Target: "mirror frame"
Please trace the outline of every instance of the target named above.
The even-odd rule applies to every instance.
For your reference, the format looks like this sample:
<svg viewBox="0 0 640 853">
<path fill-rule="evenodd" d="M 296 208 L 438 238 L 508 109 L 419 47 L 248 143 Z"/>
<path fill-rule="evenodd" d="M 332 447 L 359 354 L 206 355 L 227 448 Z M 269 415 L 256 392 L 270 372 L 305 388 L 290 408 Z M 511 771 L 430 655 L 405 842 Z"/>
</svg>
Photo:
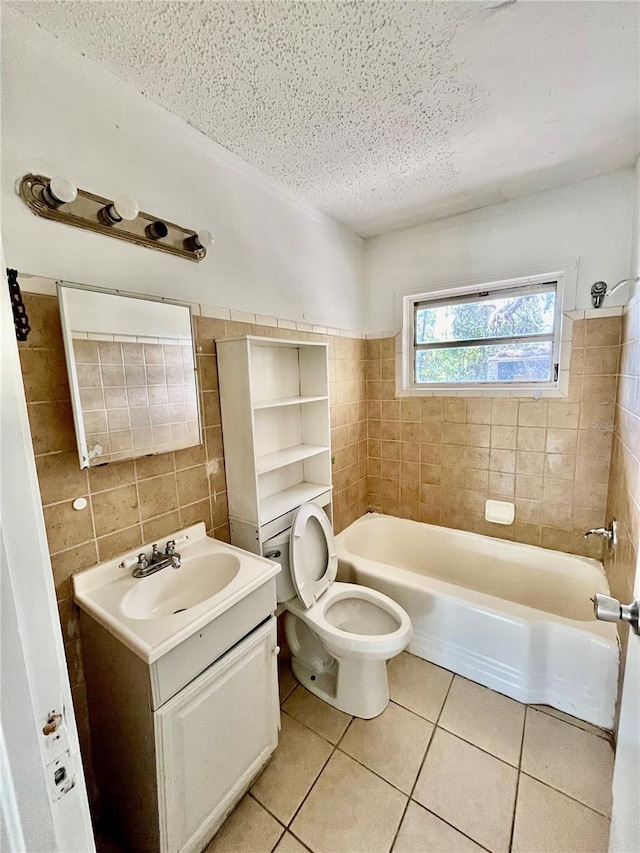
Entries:
<svg viewBox="0 0 640 853">
<path fill-rule="evenodd" d="M 76 290 L 95 292 L 101 294 L 139 300 L 143 302 L 151 302 L 186 308 L 189 312 L 189 324 L 191 332 L 191 346 L 193 358 L 199 441 L 184 447 L 165 449 L 152 453 L 137 453 L 132 448 L 131 455 L 117 460 L 107 460 L 100 464 L 107 464 L 171 452 L 188 447 L 201 446 L 203 442 L 203 422 L 200 401 L 200 388 L 199 384 L 193 308 L 191 304 L 177 300 L 127 292 L 117 289 L 111 289 L 60 280 L 56 280 L 56 286 L 69 384 L 77 447 L 81 470 L 99 466 L 90 464 L 90 456 L 87 443 L 73 343 L 72 331 L 68 316 L 67 291 Z"/>
</svg>

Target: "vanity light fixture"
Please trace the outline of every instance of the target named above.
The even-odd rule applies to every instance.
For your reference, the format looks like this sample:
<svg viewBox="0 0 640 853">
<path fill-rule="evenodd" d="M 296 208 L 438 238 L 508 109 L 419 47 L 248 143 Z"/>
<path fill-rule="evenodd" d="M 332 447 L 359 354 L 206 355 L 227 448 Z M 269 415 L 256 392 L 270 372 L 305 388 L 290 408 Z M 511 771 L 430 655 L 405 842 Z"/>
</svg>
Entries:
<svg viewBox="0 0 640 853">
<path fill-rule="evenodd" d="M 55 210 L 64 204 L 75 202 L 78 194 L 77 189 L 68 179 L 61 177 L 53 177 L 42 189 L 41 195 L 43 200 L 50 208 Z"/>
<path fill-rule="evenodd" d="M 206 229 L 197 232 L 140 210 L 136 201 L 127 193 L 108 199 L 76 187 L 67 179 L 60 177 L 51 178 L 36 174 L 27 174 L 17 181 L 16 189 L 18 194 L 31 210 L 37 215 L 125 241 L 150 248 L 198 262 L 204 258 L 213 242 L 213 236 Z"/>
</svg>

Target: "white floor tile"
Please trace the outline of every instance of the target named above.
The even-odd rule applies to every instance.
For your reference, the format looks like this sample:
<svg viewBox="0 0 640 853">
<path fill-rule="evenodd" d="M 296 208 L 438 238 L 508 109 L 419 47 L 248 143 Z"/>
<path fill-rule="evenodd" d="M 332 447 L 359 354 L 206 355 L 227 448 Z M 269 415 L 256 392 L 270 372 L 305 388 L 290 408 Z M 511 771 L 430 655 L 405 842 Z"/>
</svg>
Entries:
<svg viewBox="0 0 640 853">
<path fill-rule="evenodd" d="M 341 752 L 336 750 L 291 825 L 291 829 L 299 839 L 315 853 L 388 853 L 401 820 L 407 800 L 406 796 Z"/>
<path fill-rule="evenodd" d="M 283 704 L 283 710 L 318 734 L 334 744 L 338 742 L 352 719 L 351 716 L 333 707 L 312 694 L 299 684 Z"/>
<path fill-rule="evenodd" d="M 614 753 L 610 743 L 597 735 L 585 731 L 539 711 L 527 709 L 522 761 L 522 771 L 557 789 L 605 815 L 609 815 L 611 807 L 611 785 L 613 769 Z"/>
<path fill-rule="evenodd" d="M 285 829 L 258 803 L 247 794 L 228 818 L 205 850 L 204 853 L 257 853 L 270 853 Z"/>
<path fill-rule="evenodd" d="M 340 743 L 340 749 L 406 793 L 410 793 L 419 771 L 425 753 L 434 728 L 433 724 L 392 702 L 381 715 L 371 720 L 355 719 Z"/>
<path fill-rule="evenodd" d="M 495 853 L 507 853 L 509 846 L 518 773 L 516 769 L 481 750 L 439 728 L 435 732 L 413 794 L 414 799 L 468 836 Z"/>
<path fill-rule="evenodd" d="M 601 815 L 536 780 L 521 773 L 519 782 L 512 852 L 517 853 L 606 853 L 608 847 L 609 821 Z"/>
<path fill-rule="evenodd" d="M 442 707 L 453 677 L 451 673 L 413 655 L 403 652 L 389 662 L 388 673 L 391 699 L 398 704 L 435 723 Z"/>
<path fill-rule="evenodd" d="M 456 675 L 446 700 L 438 725 L 503 760 L 517 767 L 519 763 L 525 717 L 526 706 L 496 692 Z"/>
<path fill-rule="evenodd" d="M 284 824 L 288 824 L 302 801 L 310 789 L 332 751 L 332 747 L 328 742 L 311 731 L 307 727 L 290 717 L 285 713 L 281 713 L 282 727 L 280 733 L 279 744 L 270 762 L 251 788 L 252 795 Z"/>
</svg>

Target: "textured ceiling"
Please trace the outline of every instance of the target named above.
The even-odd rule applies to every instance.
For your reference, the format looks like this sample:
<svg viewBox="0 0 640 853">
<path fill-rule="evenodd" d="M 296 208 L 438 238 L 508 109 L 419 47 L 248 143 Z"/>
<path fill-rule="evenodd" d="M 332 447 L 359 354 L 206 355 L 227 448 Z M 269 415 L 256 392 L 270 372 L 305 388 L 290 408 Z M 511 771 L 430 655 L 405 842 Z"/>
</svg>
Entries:
<svg viewBox="0 0 640 853">
<path fill-rule="evenodd" d="M 367 236 L 429 219 L 464 211 L 630 166 L 638 153 L 638 3 L 628 2 L 529 2 L 525 0 L 480 0 L 476 2 L 365 2 L 118 2 L 55 2 L 9 3 L 64 41 L 321 209 Z"/>
</svg>

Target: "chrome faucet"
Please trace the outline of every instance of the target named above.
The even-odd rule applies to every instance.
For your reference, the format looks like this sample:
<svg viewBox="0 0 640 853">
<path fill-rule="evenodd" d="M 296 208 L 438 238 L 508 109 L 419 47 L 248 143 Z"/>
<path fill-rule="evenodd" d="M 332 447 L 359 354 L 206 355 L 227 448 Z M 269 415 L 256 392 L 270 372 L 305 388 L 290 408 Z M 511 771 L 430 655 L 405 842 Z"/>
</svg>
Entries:
<svg viewBox="0 0 640 853">
<path fill-rule="evenodd" d="M 166 544 L 165 552 L 164 556 L 158 549 L 157 544 L 152 545 L 152 553 L 149 560 L 143 551 L 138 555 L 138 559 L 132 574 L 136 578 L 143 578 L 170 566 L 175 569 L 181 567 L 181 555 L 175 551 L 175 540 L 169 540 Z M 122 567 L 127 567 L 124 563 Z"/>
<path fill-rule="evenodd" d="M 611 547 L 615 548 L 618 542 L 617 525 L 617 520 L 613 517 L 608 528 L 605 527 L 593 528 L 585 532 L 584 537 L 586 539 L 592 535 L 598 536 L 608 541 Z"/>
</svg>

